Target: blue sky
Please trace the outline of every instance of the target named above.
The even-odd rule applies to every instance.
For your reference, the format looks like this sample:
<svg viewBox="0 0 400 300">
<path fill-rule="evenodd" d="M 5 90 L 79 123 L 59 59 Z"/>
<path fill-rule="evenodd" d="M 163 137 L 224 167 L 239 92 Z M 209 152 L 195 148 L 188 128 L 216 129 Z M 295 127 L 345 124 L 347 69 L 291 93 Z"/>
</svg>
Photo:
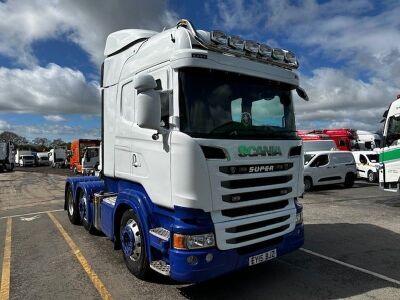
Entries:
<svg viewBox="0 0 400 300">
<path fill-rule="evenodd" d="M 298 127 L 308 129 L 324 127 L 347 127 L 374 131 L 378 129 L 381 114 L 400 91 L 400 3 L 396 1 L 345 0 L 325 1 L 250 0 L 208 1 L 156 0 L 144 2 L 137 0 L 118 1 L 60 0 L 16 0 L 0 2 L 0 131 L 7 130 L 16 132 L 30 139 L 37 137 L 58 138 L 69 140 L 80 137 L 98 137 L 100 132 L 99 72 L 106 35 L 114 31 L 126 28 L 140 28 L 157 30 L 174 25 L 179 18 L 190 19 L 198 29 L 219 29 L 251 39 L 292 50 L 299 56 L 301 85 L 309 92 L 311 102 L 296 102 Z"/>
</svg>

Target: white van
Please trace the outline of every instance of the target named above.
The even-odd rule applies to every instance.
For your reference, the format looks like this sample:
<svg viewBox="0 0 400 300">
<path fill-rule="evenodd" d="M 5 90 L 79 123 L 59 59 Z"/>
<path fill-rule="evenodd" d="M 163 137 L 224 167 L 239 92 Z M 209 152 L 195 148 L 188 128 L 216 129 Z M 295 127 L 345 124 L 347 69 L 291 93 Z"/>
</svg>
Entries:
<svg viewBox="0 0 400 300">
<path fill-rule="evenodd" d="M 34 155 L 20 155 L 19 158 L 19 166 L 23 167 L 34 166 L 35 164 L 35 159 Z"/>
<path fill-rule="evenodd" d="M 379 154 L 374 151 L 356 151 L 358 152 L 353 152 L 353 155 L 355 159 L 357 169 L 358 177 L 367 179 L 371 183 L 376 181 L 378 178 L 379 156 Z"/>
<path fill-rule="evenodd" d="M 305 191 L 311 190 L 313 186 L 325 185 L 343 183 L 345 187 L 352 187 L 357 176 L 357 171 L 354 158 L 351 152 L 347 151 L 317 151 L 313 152 L 308 152 L 304 154 L 304 183 Z"/>
</svg>

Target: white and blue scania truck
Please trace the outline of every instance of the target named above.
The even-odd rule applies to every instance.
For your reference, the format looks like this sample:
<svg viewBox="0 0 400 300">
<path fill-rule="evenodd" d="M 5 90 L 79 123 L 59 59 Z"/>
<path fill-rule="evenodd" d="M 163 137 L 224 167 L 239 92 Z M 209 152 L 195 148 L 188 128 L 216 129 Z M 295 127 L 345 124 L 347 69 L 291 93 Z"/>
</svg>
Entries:
<svg viewBox="0 0 400 300">
<path fill-rule="evenodd" d="M 188 20 L 180 20 L 176 27 L 159 33 L 146 30 L 122 30 L 109 35 L 106 43 L 101 85 L 102 105 L 102 132 L 101 171 L 99 176 L 67 178 L 65 189 L 65 208 L 72 224 L 83 224 L 89 231 L 100 230 L 113 242 L 116 249 L 121 249 L 128 269 L 137 277 L 143 279 L 155 271 L 181 282 L 199 282 L 280 256 L 298 249 L 304 242 L 302 207 L 298 200 L 303 194 L 303 162 L 301 141 L 296 134 L 293 100 L 293 91 L 307 101 L 307 95 L 299 86 L 298 76 L 294 71 L 299 65 L 292 52 L 232 36 L 219 31 L 208 32 L 195 29 Z"/>
</svg>

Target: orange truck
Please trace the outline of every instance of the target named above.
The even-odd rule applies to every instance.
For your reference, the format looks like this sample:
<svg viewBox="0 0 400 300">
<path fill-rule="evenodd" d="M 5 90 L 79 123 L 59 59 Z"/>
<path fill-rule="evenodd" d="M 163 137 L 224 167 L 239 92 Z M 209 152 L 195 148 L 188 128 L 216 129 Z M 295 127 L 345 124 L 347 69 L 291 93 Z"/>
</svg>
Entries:
<svg viewBox="0 0 400 300">
<path fill-rule="evenodd" d="M 71 149 L 72 155 L 71 153 L 69 164 L 70 162 L 70 169 L 73 170 L 74 174 L 81 173 L 82 173 L 82 160 L 85 154 L 86 149 L 90 147 L 99 147 L 100 145 L 100 140 L 92 139 L 79 139 L 71 142 Z"/>
</svg>

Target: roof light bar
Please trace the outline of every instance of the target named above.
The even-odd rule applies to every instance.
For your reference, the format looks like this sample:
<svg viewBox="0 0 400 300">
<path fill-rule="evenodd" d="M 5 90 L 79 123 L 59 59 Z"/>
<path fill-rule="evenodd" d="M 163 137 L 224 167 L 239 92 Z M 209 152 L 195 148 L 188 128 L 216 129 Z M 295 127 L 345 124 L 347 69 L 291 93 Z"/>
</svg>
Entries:
<svg viewBox="0 0 400 300">
<path fill-rule="evenodd" d="M 210 32 L 210 37 L 211 41 L 215 42 L 215 43 L 223 45 L 227 45 L 228 41 L 228 37 L 225 33 L 221 31 L 215 30 Z"/>
<path fill-rule="evenodd" d="M 243 56 L 247 55 L 254 59 L 292 69 L 298 68 L 299 64 L 294 53 L 290 51 L 278 48 L 273 48 L 266 44 L 262 44 L 251 40 L 244 40 L 239 36 L 234 35 L 230 36 L 226 35 L 223 31 L 215 30 L 210 32 L 210 39 L 213 43 L 210 44 L 215 50 L 223 52 L 230 52 L 235 55 L 240 55 L 242 50 Z"/>
<path fill-rule="evenodd" d="M 259 51 L 259 44 L 257 42 L 249 40 L 246 40 L 244 43 L 244 50 L 245 50 L 253 54 L 257 54 Z"/>
<path fill-rule="evenodd" d="M 232 48 L 239 50 L 243 50 L 244 48 L 244 40 L 242 39 L 238 36 L 229 36 L 228 41 L 228 45 Z"/>
</svg>

